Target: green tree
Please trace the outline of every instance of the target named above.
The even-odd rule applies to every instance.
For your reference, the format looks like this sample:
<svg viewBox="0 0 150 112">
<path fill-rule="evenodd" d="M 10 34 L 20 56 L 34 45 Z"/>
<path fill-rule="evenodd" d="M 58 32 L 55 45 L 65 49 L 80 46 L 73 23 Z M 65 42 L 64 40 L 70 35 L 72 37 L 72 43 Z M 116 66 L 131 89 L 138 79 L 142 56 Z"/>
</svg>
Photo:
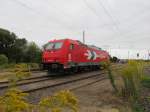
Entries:
<svg viewBox="0 0 150 112">
<path fill-rule="evenodd" d="M 25 54 L 25 61 L 28 62 L 37 63 L 41 62 L 41 49 L 33 42 L 29 43 L 29 44 L 26 49 Z"/>
<path fill-rule="evenodd" d="M 23 59 L 23 52 L 25 47 L 27 43 L 26 39 L 22 38 L 24 39 L 19 39 L 14 33 L 7 31 L 9 30 L 0 29 L 0 47 L 1 51 L 0 49 L 0 54 L 5 54 L 8 58 L 10 62 L 19 62 L 23 60 L 22 57 Z"/>
</svg>

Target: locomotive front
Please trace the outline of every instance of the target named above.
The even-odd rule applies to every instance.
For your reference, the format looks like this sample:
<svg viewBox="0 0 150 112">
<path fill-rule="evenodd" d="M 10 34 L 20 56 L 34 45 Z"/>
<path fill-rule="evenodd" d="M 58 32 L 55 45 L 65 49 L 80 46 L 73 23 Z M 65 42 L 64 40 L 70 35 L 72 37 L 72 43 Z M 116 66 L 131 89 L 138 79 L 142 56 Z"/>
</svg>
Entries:
<svg viewBox="0 0 150 112">
<path fill-rule="evenodd" d="M 63 66 L 65 61 L 66 56 L 65 55 L 66 51 L 64 46 L 65 42 L 64 40 L 54 40 L 49 42 L 45 45 L 42 57 L 43 68 L 49 71 L 50 72 L 58 72 L 56 71 L 60 70 L 58 71 L 63 70 Z"/>
</svg>

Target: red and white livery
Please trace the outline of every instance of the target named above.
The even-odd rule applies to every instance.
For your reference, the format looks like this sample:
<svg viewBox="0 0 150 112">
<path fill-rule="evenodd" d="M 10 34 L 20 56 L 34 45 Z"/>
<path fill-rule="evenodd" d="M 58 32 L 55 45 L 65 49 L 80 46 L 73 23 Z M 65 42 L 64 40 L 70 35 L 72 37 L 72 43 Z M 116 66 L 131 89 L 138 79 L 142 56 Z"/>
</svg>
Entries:
<svg viewBox="0 0 150 112">
<path fill-rule="evenodd" d="M 109 60 L 109 54 L 105 51 L 100 49 L 100 48 L 93 46 L 89 46 L 82 43 L 80 41 L 68 39 L 63 39 L 61 40 L 54 40 L 50 41 L 46 44 L 45 49 L 44 48 L 42 59 L 43 67 L 51 72 L 55 72 L 67 70 L 72 70 L 70 71 L 78 70 L 80 69 L 89 67 L 90 68 L 96 67 L 100 67 L 101 62 L 104 62 Z"/>
</svg>

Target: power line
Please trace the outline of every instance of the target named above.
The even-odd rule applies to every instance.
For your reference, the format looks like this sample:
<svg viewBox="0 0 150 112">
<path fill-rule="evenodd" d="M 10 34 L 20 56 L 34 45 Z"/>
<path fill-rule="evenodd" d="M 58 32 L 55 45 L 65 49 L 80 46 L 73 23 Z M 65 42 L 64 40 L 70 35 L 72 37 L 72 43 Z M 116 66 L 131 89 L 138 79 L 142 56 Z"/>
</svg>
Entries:
<svg viewBox="0 0 150 112">
<path fill-rule="evenodd" d="M 18 0 L 16 0 L 17 3 L 20 4 L 22 7 L 24 7 L 29 10 L 35 13 L 35 14 L 38 14 L 38 16 L 40 16 L 41 17 L 42 14 L 36 10 L 35 9 L 28 6 L 28 5 Z M 66 23 L 62 24 L 62 22 L 57 22 L 57 21 L 55 23 L 57 23 L 59 25 L 62 24 L 62 26 L 68 26 L 66 27 L 68 29 L 71 30 L 72 28 L 69 25 L 66 25 Z M 62 10 L 60 14 L 62 15 L 62 12 L 64 14 L 65 17 L 67 16 Z M 47 19 L 47 21 L 49 21 L 49 19 L 53 19 L 49 17 L 47 18 L 45 17 L 45 19 Z M 77 35 L 80 34 L 80 32 L 76 32 Z M 52 5 L 50 5 L 55 8 L 55 6 Z M 55 33 L 52 34 L 59 35 Z M 70 16 L 69 16 L 70 19 Z M 59 23 L 61 23 L 59 24 Z M 44 3 L 45 3 L 45 2 Z M 47 3 L 48 3 L 48 2 Z M 57 9 L 56 9 L 57 10 Z M 55 10 L 54 10 L 55 11 Z M 60 11 L 59 11 L 60 12 Z M 64 24 L 65 24 L 65 25 Z M 48 25 L 47 25 L 48 26 Z"/>
<path fill-rule="evenodd" d="M 18 0 L 12 0 L 18 4 L 20 4 L 20 6 L 24 7 L 29 10 L 35 13 L 36 14 L 41 14 L 39 12 L 35 11 L 35 10 L 24 3 Z"/>
<path fill-rule="evenodd" d="M 65 18 L 69 19 L 72 24 L 72 21 L 71 20 L 73 20 L 74 19 L 72 15 L 70 15 L 66 14 L 63 10 L 61 10 L 55 6 L 55 5 L 50 3 L 49 0 L 45 0 L 47 1 L 47 3 L 43 2 L 45 4 L 54 8 L 53 12 L 54 10 L 55 12 L 61 14 L 59 15 L 64 16 L 61 18 Z M 70 26 L 69 30 L 72 29 Z M 42 0 L 42 1 L 43 1 L 44 0 Z M 58 9 L 59 9 L 59 10 L 58 11 Z M 71 18 L 72 18 L 73 19 L 71 19 Z M 65 24 L 66 24 L 66 23 L 65 22 Z M 78 33 L 79 35 L 79 32 Z"/>
<path fill-rule="evenodd" d="M 121 37 L 122 33 L 120 31 L 119 27 L 117 25 L 116 20 L 115 22 L 113 17 L 109 12 L 108 10 L 107 12 L 107 10 L 104 5 L 103 5 L 101 1 L 98 0 L 99 5 L 103 8 L 105 12 L 111 20 L 112 21 L 114 25 L 116 30 L 119 34 Z M 99 16 L 94 8 L 92 8 L 86 0 L 83 0 L 87 7 L 99 18 L 101 17 Z M 116 32 L 115 31 L 115 33 L 116 33 Z"/>
<path fill-rule="evenodd" d="M 116 22 L 116 20 L 114 20 L 114 18 L 105 7 L 102 2 L 101 0 L 97 0 L 99 4 L 104 10 L 104 11 L 111 20 L 115 26 L 116 30 L 117 30 L 121 36 L 122 33 L 121 33 L 119 28 Z"/>
<path fill-rule="evenodd" d="M 69 18 L 73 18 L 72 16 L 65 13 L 65 12 L 59 9 L 58 11 L 57 7 L 55 7 L 54 5 L 50 4 L 49 0 L 47 0 L 47 3 L 44 2 L 45 4 L 49 6 L 49 5 L 51 5 L 51 7 L 55 8 L 55 11 L 60 13 L 61 15 L 63 15 L 64 17 L 67 17 L 68 16 Z M 47 4 L 47 3 L 49 3 Z M 43 0 L 42 0 L 43 1 Z"/>
<path fill-rule="evenodd" d="M 12 0 L 18 4 L 20 4 L 20 6 L 25 7 L 27 9 L 35 13 L 35 14 L 37 14 L 38 16 L 43 17 L 43 16 L 40 15 L 43 15 L 42 13 L 40 13 L 40 12 L 32 8 L 26 4 L 20 1 L 20 0 Z M 60 25 L 60 24 L 62 24 L 62 26 L 66 26 L 66 24 L 64 25 L 64 24 L 62 24 L 62 22 L 55 21 L 53 20 L 56 24 Z M 44 17 L 47 21 L 49 21 L 49 19 L 53 19 L 49 17 Z M 67 29 L 69 29 L 70 30 L 70 26 L 67 26 Z M 45 15 L 44 15 L 45 16 Z"/>
<path fill-rule="evenodd" d="M 87 1 L 88 0 L 83 0 L 88 9 L 92 10 L 91 11 L 92 13 L 93 11 L 93 13 L 97 18 L 101 19 L 101 18 L 98 14 L 96 10 L 92 7 L 91 6 Z M 107 25 L 103 25 L 101 23 L 99 27 L 102 28 L 106 26 Z"/>
<path fill-rule="evenodd" d="M 93 13 L 94 14 L 96 14 L 94 15 L 101 19 L 99 15 L 97 14 L 96 10 L 92 7 L 91 7 L 87 1 L 88 0 L 83 0 L 85 4 Z"/>
</svg>

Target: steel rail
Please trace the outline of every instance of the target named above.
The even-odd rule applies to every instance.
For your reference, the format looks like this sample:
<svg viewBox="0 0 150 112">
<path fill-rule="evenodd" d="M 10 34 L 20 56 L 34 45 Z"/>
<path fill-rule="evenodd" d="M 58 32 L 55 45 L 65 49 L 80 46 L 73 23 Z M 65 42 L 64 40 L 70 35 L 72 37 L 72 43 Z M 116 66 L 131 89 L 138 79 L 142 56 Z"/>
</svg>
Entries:
<svg viewBox="0 0 150 112">
<path fill-rule="evenodd" d="M 51 81 L 56 79 L 57 80 L 56 82 L 58 83 L 53 83 L 49 85 L 39 87 L 32 89 L 23 90 L 23 92 L 31 92 L 47 88 L 50 88 L 62 85 L 71 83 L 87 79 L 95 77 L 99 75 L 105 74 L 107 72 L 105 71 L 99 71 L 103 73 L 99 73 L 92 75 L 91 74 L 92 73 L 94 72 L 91 72 L 90 71 L 90 75 L 88 71 L 88 73 L 75 74 L 75 75 L 68 76 L 66 77 L 65 75 L 65 78 L 68 78 L 64 81 L 62 81 L 60 80 L 64 80 L 64 77 L 59 80 L 57 77 L 53 78 L 49 77 L 48 78 L 46 74 L 43 78 L 43 76 L 28 78 L 30 79 L 26 79 L 22 81 L 20 81 L 17 83 L 17 87 L 24 86 L 26 86 L 30 84 L 41 83 L 47 81 Z M 6 84 L 0 85 L 0 89 L 3 90 L 1 89 L 6 89 L 10 86 L 9 85 L 5 83 Z M 86 74 L 89 74 L 87 77 Z M 71 81 L 70 78 L 73 78 Z M 78 76 L 80 77 L 75 77 Z"/>
<path fill-rule="evenodd" d="M 66 81 L 62 81 L 61 83 L 61 81 L 57 83 L 52 84 L 41 87 L 36 88 L 32 89 L 25 90 L 22 92 L 29 92 L 27 93 L 33 92 L 44 89 L 51 88 L 58 86 L 69 84 L 80 81 L 88 79 L 98 77 L 96 76 L 101 76 L 103 74 L 109 73 L 106 71 L 102 71 L 101 73 L 97 73 L 93 75 L 89 74 L 89 76 L 83 77 L 79 78 Z M 90 84 L 95 83 L 104 79 L 109 79 L 105 77 L 101 77 L 101 79 L 99 79 L 93 82 L 89 83 L 85 85 L 82 85 L 81 88 L 83 86 L 89 85 Z M 83 75 L 80 74 L 78 74 L 79 76 L 83 76 L 81 75 L 85 76 L 87 73 L 85 75 L 81 74 Z M 120 66 L 117 68 L 122 68 Z M 70 89 L 72 90 L 75 89 L 75 88 Z M 81 86 L 77 87 L 76 88 L 78 88 Z"/>
<path fill-rule="evenodd" d="M 101 75 L 107 73 L 105 72 L 101 72 L 103 73 L 99 73 L 92 75 L 83 77 L 75 79 L 65 81 L 61 81 L 57 83 L 52 84 L 41 87 L 35 88 L 33 89 L 23 90 L 23 92 L 28 92 L 26 93 L 34 92 L 38 90 L 40 90 L 48 88 L 52 88 L 57 86 L 66 85 L 64 84 L 69 84 L 83 80 L 90 79 L 90 78 L 94 78 Z"/>
</svg>

